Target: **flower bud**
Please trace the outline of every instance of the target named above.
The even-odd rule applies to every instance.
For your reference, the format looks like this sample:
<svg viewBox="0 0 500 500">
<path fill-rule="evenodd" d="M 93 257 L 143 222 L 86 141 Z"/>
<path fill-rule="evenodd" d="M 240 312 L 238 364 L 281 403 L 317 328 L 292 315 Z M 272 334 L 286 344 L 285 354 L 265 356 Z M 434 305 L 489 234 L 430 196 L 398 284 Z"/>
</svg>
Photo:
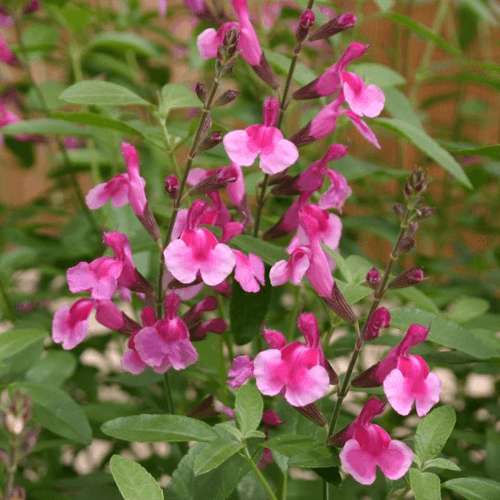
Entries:
<svg viewBox="0 0 500 500">
<path fill-rule="evenodd" d="M 367 272 L 365 279 L 367 285 L 371 288 L 375 290 L 378 289 L 379 286 L 382 278 L 380 272 L 374 267 Z"/>
<path fill-rule="evenodd" d="M 23 440 L 21 444 L 20 449 L 23 455 L 28 455 L 34 448 L 38 441 L 39 436 L 40 432 L 40 429 L 34 430 L 28 429 L 23 432 Z"/>
<path fill-rule="evenodd" d="M 336 34 L 344 30 L 352 27 L 357 22 L 357 18 L 353 13 L 347 12 L 331 20 L 319 28 L 308 40 L 313 41 L 327 38 Z"/>
<path fill-rule="evenodd" d="M 201 137 L 202 137 L 206 136 L 212 125 L 212 119 L 210 115 L 208 114 L 206 114 L 203 120 L 203 122 L 201 126 L 202 128 L 201 133 Z"/>
<path fill-rule="evenodd" d="M 414 248 L 415 244 L 415 241 L 413 237 L 403 237 L 398 247 L 398 251 L 401 253 L 405 253 L 409 251 Z"/>
<path fill-rule="evenodd" d="M 178 195 L 180 186 L 179 181 L 175 174 L 172 174 L 166 177 L 164 186 L 167 194 L 171 199 L 176 199 Z"/>
<path fill-rule="evenodd" d="M 381 307 L 375 311 L 370 320 L 369 324 L 364 328 L 362 336 L 363 340 L 368 341 L 377 338 L 382 328 L 387 328 L 390 324 L 391 317 L 389 312 L 387 308 Z"/>
<path fill-rule="evenodd" d="M 201 142 L 198 147 L 197 152 L 201 152 L 206 151 L 212 149 L 222 142 L 223 139 L 221 131 L 214 131 L 204 139 Z"/>
<path fill-rule="evenodd" d="M 413 222 L 409 224 L 405 235 L 409 237 L 413 237 L 415 235 L 418 228 L 418 224 L 417 222 Z"/>
<path fill-rule="evenodd" d="M 331 297 L 324 297 L 323 299 L 329 308 L 333 310 L 337 315 L 345 321 L 350 324 L 354 324 L 357 320 L 356 316 L 340 291 L 336 283 L 334 283 L 332 288 L 332 292 Z"/>
<path fill-rule="evenodd" d="M 426 279 L 422 267 L 413 267 L 404 272 L 392 280 L 388 285 L 388 289 L 397 289 L 404 288 L 418 284 Z"/>
<path fill-rule="evenodd" d="M 401 217 L 403 216 L 405 212 L 405 206 L 399 203 L 397 203 L 393 205 L 393 211 L 397 216 Z"/>
<path fill-rule="evenodd" d="M 26 500 L 26 493 L 25 489 L 19 486 L 16 486 L 11 489 L 9 493 L 6 497 L 6 500 Z"/>
<path fill-rule="evenodd" d="M 266 425 L 273 426 L 271 427 L 276 427 L 283 424 L 283 420 L 281 419 L 277 413 L 271 410 L 267 410 L 263 413 L 262 418 L 262 422 Z"/>
<path fill-rule="evenodd" d="M 240 38 L 240 30 L 236 28 L 232 28 L 227 30 L 224 36 L 223 43 L 229 57 L 233 56 L 236 52 L 237 48 Z"/>
<path fill-rule="evenodd" d="M 433 207 L 432 207 L 425 206 L 421 207 L 416 210 L 417 216 L 420 219 L 424 219 L 429 217 L 433 215 L 436 209 Z"/>
<path fill-rule="evenodd" d="M 223 106 L 228 104 L 234 100 L 239 96 L 240 92 L 241 91 L 233 90 L 228 90 L 221 94 L 214 103 L 213 106 Z"/>
<path fill-rule="evenodd" d="M 316 403 L 312 403 L 302 407 L 293 407 L 294 409 L 317 425 L 323 427 L 327 424 L 327 420 L 319 409 L 315 404 Z"/>
<path fill-rule="evenodd" d="M 207 91 L 206 87 L 203 83 L 199 82 L 198 82 L 195 87 L 195 92 L 200 101 L 204 104 L 205 104 L 207 97 Z"/>
<path fill-rule="evenodd" d="M 23 10 L 23 14 L 30 14 L 35 12 L 39 10 L 41 6 L 40 1 L 38 0 L 31 0 L 25 5 Z"/>
<path fill-rule="evenodd" d="M 303 42 L 306 38 L 311 27 L 315 21 L 315 16 L 312 10 L 306 10 L 301 14 L 298 28 L 296 32 L 296 39 L 299 43 Z"/>
<path fill-rule="evenodd" d="M 231 182 L 236 181 L 238 174 L 235 167 L 220 167 L 200 182 L 193 188 L 193 192 L 200 195 L 210 193 L 218 190 L 227 186 Z"/>
<path fill-rule="evenodd" d="M 263 105 L 263 125 L 267 127 L 273 127 L 276 123 L 279 114 L 279 110 L 280 106 L 278 100 L 273 96 L 266 99 Z"/>
</svg>

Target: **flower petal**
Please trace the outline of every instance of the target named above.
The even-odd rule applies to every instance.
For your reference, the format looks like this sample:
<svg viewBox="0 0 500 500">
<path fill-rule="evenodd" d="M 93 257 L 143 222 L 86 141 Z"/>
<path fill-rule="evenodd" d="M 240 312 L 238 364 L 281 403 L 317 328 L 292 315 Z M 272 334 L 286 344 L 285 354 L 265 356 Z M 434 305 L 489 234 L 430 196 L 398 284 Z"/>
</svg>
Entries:
<svg viewBox="0 0 500 500">
<path fill-rule="evenodd" d="M 341 464 L 347 473 L 351 474 L 354 479 L 361 484 L 368 485 L 374 483 L 376 476 L 376 461 L 372 455 L 361 448 L 359 443 L 354 439 L 350 439 L 345 444 L 339 456 L 340 456 Z"/>
<path fill-rule="evenodd" d="M 413 451 L 404 443 L 398 440 L 392 440 L 387 448 L 380 453 L 377 458 L 377 463 L 385 476 L 392 480 L 397 480 L 404 476 L 408 471 L 412 463 L 414 455 Z"/>
<path fill-rule="evenodd" d="M 249 137 L 245 130 L 236 130 L 231 132 L 230 132 L 224 137 L 223 142 L 226 152 L 231 161 L 241 166 L 249 166 L 253 164 L 259 152 L 258 150 L 252 149 L 249 148 Z"/>
</svg>

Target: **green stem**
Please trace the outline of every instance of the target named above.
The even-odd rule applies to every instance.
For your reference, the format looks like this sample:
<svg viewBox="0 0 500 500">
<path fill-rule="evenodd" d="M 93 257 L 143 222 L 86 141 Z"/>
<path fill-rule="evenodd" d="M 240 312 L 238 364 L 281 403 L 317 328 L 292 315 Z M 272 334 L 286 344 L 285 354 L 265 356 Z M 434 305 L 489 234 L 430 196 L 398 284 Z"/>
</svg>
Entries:
<svg viewBox="0 0 500 500">
<path fill-rule="evenodd" d="M 7 469 L 7 476 L 5 486 L 5 497 L 3 497 L 7 499 L 11 496 L 9 494 L 14 486 L 14 482 L 19 460 L 20 460 L 19 451 L 19 444 L 17 436 L 12 435 L 10 442 L 10 463 Z"/>
<path fill-rule="evenodd" d="M 217 74 L 214 81 L 209 97 L 203 107 L 202 113 L 188 157 L 180 185 L 178 195 L 173 203 L 172 214 L 160 254 L 160 262 L 157 285 L 157 311 L 158 317 L 162 317 L 162 309 L 163 289 L 162 284 L 164 271 L 163 252 L 171 240 L 173 230 L 181 204 L 189 173 L 200 142 L 203 129 L 206 118 L 212 108 L 214 100 L 220 81 L 220 75 Z M 164 133 L 166 128 L 165 126 Z"/>
<path fill-rule="evenodd" d="M 249 453 L 247 448 L 245 447 L 243 451 L 244 453 L 244 457 L 249 463 L 253 471 L 258 479 L 261 483 L 268 494 L 271 500 L 278 500 L 271 487 L 266 479 L 253 460 Z"/>
<path fill-rule="evenodd" d="M 401 493 L 396 499 L 397 500 L 403 500 L 407 493 L 410 491 L 411 487 L 410 485 L 407 485 L 403 491 Z"/>
<path fill-rule="evenodd" d="M 280 483 L 277 496 L 282 500 L 287 500 L 287 496 L 288 476 L 288 471 L 286 471 L 282 473 L 281 483 Z"/>
<path fill-rule="evenodd" d="M 171 388 L 169 379 L 169 375 L 168 371 L 164 373 L 164 381 L 165 391 L 167 410 L 168 414 L 174 414 L 175 410 Z"/>
<path fill-rule="evenodd" d="M 284 114 L 288 106 L 288 95 L 300 51 L 302 46 L 302 42 L 297 42 L 293 54 L 280 103 L 280 109 L 275 127 L 281 130 Z M 266 192 L 269 179 L 269 174 L 265 174 L 263 181 L 261 183 L 261 188 L 257 203 L 257 210 L 255 218 L 254 237 L 258 237 L 258 234 L 261 220 L 262 212 L 266 202 Z M 306 11 L 312 9 L 315 0 L 309 0 Z"/>
</svg>

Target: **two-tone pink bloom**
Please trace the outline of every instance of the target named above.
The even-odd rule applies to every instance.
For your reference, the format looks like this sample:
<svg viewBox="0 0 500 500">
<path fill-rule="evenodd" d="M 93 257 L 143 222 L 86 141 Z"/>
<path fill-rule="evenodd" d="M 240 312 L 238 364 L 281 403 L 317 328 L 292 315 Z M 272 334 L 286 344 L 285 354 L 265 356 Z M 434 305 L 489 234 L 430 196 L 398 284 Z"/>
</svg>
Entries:
<svg viewBox="0 0 500 500">
<path fill-rule="evenodd" d="M 413 460 L 414 453 L 406 444 L 398 440 L 392 440 L 388 433 L 378 425 L 370 423 L 373 418 L 383 412 L 384 404 L 376 398 L 371 398 L 365 405 L 360 414 L 350 425 L 333 437 L 332 444 L 344 447 L 340 453 L 341 466 L 359 483 L 367 485 L 371 484 L 375 481 L 377 465 L 387 478 L 394 480 L 400 479 L 408 472 Z"/>
<path fill-rule="evenodd" d="M 418 344 L 424 342 L 427 338 L 429 330 L 421 325 L 415 324 L 410 326 L 407 333 L 401 343 L 390 351 L 383 360 L 359 375 L 352 381 L 352 385 L 358 387 L 371 387 L 383 385 L 384 391 L 389 402 L 395 411 L 402 415 L 409 415 L 414 402 L 418 416 L 425 416 L 439 400 L 442 387 L 442 383 L 438 376 L 430 372 L 428 365 L 421 356 L 408 354 L 409 350 Z"/>
<path fill-rule="evenodd" d="M 276 174 L 288 168 L 297 161 L 299 154 L 296 146 L 291 142 L 283 138 L 283 134 L 275 126 L 279 110 L 279 102 L 272 96 L 265 101 L 263 108 L 263 125 L 253 125 L 243 130 L 238 130 L 230 132 L 224 137 L 223 144 L 231 161 L 241 166 L 249 166 L 253 164 L 256 158 L 260 155 L 260 167 L 266 174 Z"/>
<path fill-rule="evenodd" d="M 52 326 L 52 337 L 54 342 L 62 344 L 63 349 L 67 350 L 72 349 L 84 340 L 87 334 L 89 325 L 89 317 L 94 307 L 94 300 L 83 298 L 73 304 L 71 307 L 67 305 L 61 306 L 54 315 Z"/>
<path fill-rule="evenodd" d="M 152 308 L 146 308 L 141 315 L 144 327 L 136 332 L 130 337 L 127 350 L 121 363 L 123 369 L 132 373 L 140 373 L 149 365 L 156 373 L 164 373 L 171 368 L 178 370 L 184 369 L 197 361 L 198 355 L 189 338 L 189 332 L 185 322 L 176 315 L 180 304 L 180 298 L 174 293 L 170 293 L 165 300 L 166 317 L 157 321 Z"/>
<path fill-rule="evenodd" d="M 186 284 L 193 283 L 199 275 L 207 285 L 212 286 L 220 284 L 232 271 L 236 262 L 233 252 L 227 245 L 218 242 L 216 238 L 208 229 L 198 227 L 209 206 L 201 200 L 196 200 L 191 207 L 187 215 L 186 226 L 179 239 L 172 241 L 167 247 L 164 252 L 165 263 L 170 273 L 180 282 Z"/>
<path fill-rule="evenodd" d="M 246 255 L 238 250 L 232 250 L 236 259 L 234 278 L 240 285 L 245 292 L 255 293 L 260 290 L 260 286 L 265 284 L 264 268 L 264 264 L 261 258 L 254 254 L 250 254 Z"/>
<path fill-rule="evenodd" d="M 302 407 L 312 403 L 326 395 L 329 389 L 330 381 L 330 376 L 325 366 L 325 358 L 319 342 L 319 333 L 314 316 L 309 314 L 299 316 L 298 324 L 306 339 L 305 345 L 297 341 L 286 345 L 286 338 L 278 332 L 264 330 L 263 334 L 271 349 L 259 353 L 256 357 L 253 364 L 253 372 L 259 392 L 270 397 L 281 393 L 290 405 Z"/>
</svg>

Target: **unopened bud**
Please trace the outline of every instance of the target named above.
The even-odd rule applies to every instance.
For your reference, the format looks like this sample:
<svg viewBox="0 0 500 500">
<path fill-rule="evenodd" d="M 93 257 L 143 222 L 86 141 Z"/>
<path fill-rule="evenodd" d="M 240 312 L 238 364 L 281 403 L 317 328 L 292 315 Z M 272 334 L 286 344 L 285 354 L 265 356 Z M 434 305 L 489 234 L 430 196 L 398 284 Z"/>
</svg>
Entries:
<svg viewBox="0 0 500 500">
<path fill-rule="evenodd" d="M 389 312 L 387 308 L 381 307 L 375 311 L 370 320 L 369 324 L 364 328 L 362 336 L 363 340 L 368 341 L 377 338 L 382 328 L 387 328 L 390 324 L 391 317 Z"/>
<path fill-rule="evenodd" d="M 333 310 L 337 315 L 345 321 L 350 324 L 354 324 L 357 320 L 356 316 L 349 305 L 339 289 L 336 283 L 333 284 L 331 298 L 324 297 L 323 299 L 329 308 Z"/>
<path fill-rule="evenodd" d="M 204 104 L 205 104 L 207 97 L 207 91 L 206 87 L 203 83 L 199 82 L 198 82 L 195 87 L 195 92 L 200 101 Z"/>
<path fill-rule="evenodd" d="M 308 40 L 313 41 L 327 38 L 336 34 L 355 25 L 357 18 L 353 13 L 347 12 L 331 20 L 319 28 Z"/>
<path fill-rule="evenodd" d="M 388 285 L 388 289 L 397 289 L 404 288 L 418 284 L 427 278 L 425 278 L 423 270 L 421 267 L 413 267 L 404 272 L 392 280 Z"/>
<path fill-rule="evenodd" d="M 327 423 L 326 419 L 322 413 L 317 406 L 313 403 L 312 403 L 302 407 L 294 407 L 298 412 L 310 420 L 314 423 L 323 428 Z"/>
<path fill-rule="evenodd" d="M 403 237 L 398 247 L 398 251 L 401 253 L 405 253 L 409 251 L 414 248 L 415 244 L 415 241 L 413 237 Z"/>
<path fill-rule="evenodd" d="M 301 14 L 298 28 L 296 32 L 296 39 L 299 43 L 303 42 L 306 38 L 311 27 L 315 21 L 315 16 L 312 10 L 306 10 Z"/>
<path fill-rule="evenodd" d="M 393 212 L 400 217 L 402 217 L 403 216 L 405 212 L 405 207 L 401 204 L 397 203 L 393 205 Z"/>
<path fill-rule="evenodd" d="M 228 90 L 221 94 L 214 103 L 213 106 L 223 106 L 228 104 L 234 100 L 239 96 L 240 92 L 241 91 L 233 90 Z"/>
<path fill-rule="evenodd" d="M 407 229 L 406 232 L 406 236 L 412 237 L 415 235 L 418 228 L 418 224 L 417 222 L 413 222 L 409 224 Z"/>
<path fill-rule="evenodd" d="M 227 30 L 224 36 L 223 44 L 227 51 L 227 54 L 229 57 L 235 55 L 240 38 L 240 30 L 236 28 L 232 28 Z"/>
<path fill-rule="evenodd" d="M 375 290 L 378 289 L 379 286 L 382 278 L 380 272 L 374 267 L 370 269 L 366 275 L 365 280 L 367 285 L 371 288 Z"/>
<path fill-rule="evenodd" d="M 19 486 L 14 486 L 10 491 L 6 497 L 6 500 L 26 500 L 26 493 L 25 489 Z"/>
<path fill-rule="evenodd" d="M 433 215 L 436 209 L 433 207 L 432 207 L 425 206 L 421 207 L 416 210 L 417 216 L 420 219 L 424 219 L 429 217 Z"/>
<path fill-rule="evenodd" d="M 0 15 L 8 16 L 10 15 L 9 12 L 4 5 L 0 2 Z M 4 95 L 5 97 L 5 94 Z"/>
<path fill-rule="evenodd" d="M 28 2 L 25 6 L 23 10 L 23 14 L 30 14 L 35 12 L 39 10 L 41 6 L 40 1 L 38 0 L 33 0 Z"/>
<path fill-rule="evenodd" d="M 20 449 L 23 455 L 28 455 L 34 448 L 38 441 L 40 431 L 39 429 L 35 430 L 28 429 L 23 432 L 23 440 L 21 444 Z"/>
<path fill-rule="evenodd" d="M 200 152 L 207 151 L 215 147 L 222 142 L 223 138 L 222 133 L 219 131 L 214 131 L 209 135 L 200 143 L 198 147 L 197 152 Z"/>
<path fill-rule="evenodd" d="M 179 181 L 175 174 L 170 174 L 165 180 L 165 185 L 164 183 L 165 190 L 168 196 L 172 199 L 176 199 L 178 196 L 180 186 Z"/>
<path fill-rule="evenodd" d="M 2 415 L 2 423 L 4 428 L 9 432 L 17 436 L 23 432 L 25 423 L 23 419 L 20 415 L 16 415 L 8 411 L 6 414 Z"/>
<path fill-rule="evenodd" d="M 206 114 L 203 119 L 203 122 L 201 126 L 202 128 L 201 133 L 201 137 L 202 137 L 206 136 L 212 125 L 212 119 L 209 114 Z"/>
<path fill-rule="evenodd" d="M 262 418 L 262 422 L 267 425 L 274 427 L 276 427 L 283 424 L 283 420 L 281 419 L 277 413 L 272 410 L 267 410 L 263 413 Z"/>
<path fill-rule="evenodd" d="M 236 181 L 238 173 L 235 167 L 220 167 L 204 179 L 193 188 L 193 192 L 200 195 L 210 193 L 226 187 L 228 183 Z"/>
</svg>

